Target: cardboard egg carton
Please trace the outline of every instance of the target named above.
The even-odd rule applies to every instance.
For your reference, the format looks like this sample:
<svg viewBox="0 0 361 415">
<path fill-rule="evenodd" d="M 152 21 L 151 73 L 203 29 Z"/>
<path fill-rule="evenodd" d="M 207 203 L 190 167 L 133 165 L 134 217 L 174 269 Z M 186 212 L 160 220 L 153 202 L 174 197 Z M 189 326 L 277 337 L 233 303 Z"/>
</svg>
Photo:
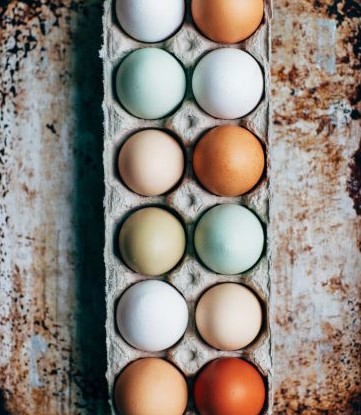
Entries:
<svg viewBox="0 0 361 415">
<path fill-rule="evenodd" d="M 104 64 L 104 87 L 105 93 L 103 105 L 105 121 L 104 161 L 105 175 L 105 219 L 106 229 L 105 248 L 107 315 L 106 323 L 108 362 L 107 376 L 112 413 L 116 413 L 113 401 L 114 380 L 127 364 L 141 357 L 154 356 L 166 358 L 180 369 L 192 384 L 194 376 L 205 363 L 221 356 L 235 356 L 242 357 L 255 364 L 266 379 L 268 390 L 268 401 L 264 412 L 270 415 L 272 404 L 272 367 L 269 298 L 271 281 L 269 248 L 267 230 L 269 202 L 269 186 L 267 178 L 268 162 L 265 175 L 257 187 L 247 195 L 233 198 L 217 197 L 204 190 L 195 179 L 191 163 L 194 144 L 211 127 L 229 123 L 243 126 L 256 134 L 263 144 L 269 161 L 268 148 L 270 87 L 269 63 L 271 3 L 266 4 L 264 21 L 255 34 L 244 42 L 234 45 L 222 45 L 208 40 L 197 31 L 190 16 L 190 7 L 188 3 L 186 19 L 180 30 L 168 40 L 152 44 L 145 44 L 132 39 L 123 32 L 116 20 L 113 0 L 106 0 L 103 20 L 104 42 L 102 53 Z M 189 323 L 186 333 L 178 343 L 164 352 L 150 353 L 140 351 L 132 347 L 123 340 L 116 327 L 115 312 L 117 303 L 124 290 L 138 281 L 151 278 L 131 271 L 121 260 L 118 248 L 119 228 L 131 211 L 150 205 L 156 205 L 166 207 L 180 216 L 187 232 L 187 247 L 185 256 L 174 270 L 159 278 L 171 283 L 183 294 L 189 307 Z M 244 118 L 230 121 L 216 119 L 208 115 L 198 107 L 192 95 L 191 82 L 192 71 L 200 58 L 210 51 L 221 47 L 241 48 L 252 54 L 262 66 L 265 77 L 265 91 L 262 101 L 254 111 Z M 183 65 L 187 76 L 187 93 L 182 105 L 174 114 L 160 120 L 142 120 L 131 115 L 122 108 L 116 97 L 114 83 L 116 69 L 127 54 L 136 49 L 151 46 L 162 48 L 176 56 Z M 255 212 L 263 222 L 266 234 L 266 246 L 261 260 L 248 272 L 233 276 L 218 275 L 207 269 L 197 260 L 193 244 L 194 227 L 197 221 L 208 208 L 221 203 L 236 203 L 246 206 Z M 219 351 L 207 345 L 196 331 L 194 313 L 196 304 L 202 293 L 213 285 L 224 281 L 241 283 L 253 289 L 263 303 L 264 321 L 261 333 L 254 343 L 242 350 L 234 352 Z M 121 182 L 117 168 L 117 159 L 121 145 L 132 133 L 145 128 L 163 128 L 178 136 L 185 150 L 187 159 L 185 176 L 179 186 L 169 194 L 157 197 L 142 197 L 128 190 Z M 190 400 L 187 414 L 195 414 L 190 388 Z"/>
</svg>

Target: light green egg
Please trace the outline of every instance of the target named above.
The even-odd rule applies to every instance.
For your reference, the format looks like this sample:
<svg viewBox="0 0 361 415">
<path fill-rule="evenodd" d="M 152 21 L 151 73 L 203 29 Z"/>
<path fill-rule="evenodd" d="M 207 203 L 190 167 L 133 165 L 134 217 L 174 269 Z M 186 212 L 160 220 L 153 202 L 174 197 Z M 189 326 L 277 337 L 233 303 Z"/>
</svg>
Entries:
<svg viewBox="0 0 361 415">
<path fill-rule="evenodd" d="M 116 91 L 120 102 L 125 109 L 134 116 L 145 119 L 155 119 L 162 118 L 175 110 L 181 103 L 184 97 L 186 90 L 186 78 L 183 67 L 170 53 L 158 48 L 143 48 L 135 51 L 128 55 L 120 65 L 116 75 Z"/>
<path fill-rule="evenodd" d="M 202 261 L 207 267 L 216 272 L 222 274 L 235 274 L 244 272 L 253 266 L 258 260 L 262 253 L 264 245 L 264 233 L 261 223 L 255 214 L 245 207 L 233 204 L 224 204 L 212 208 L 203 215 L 198 223 L 195 231 L 194 242 L 197 253 Z"/>
</svg>

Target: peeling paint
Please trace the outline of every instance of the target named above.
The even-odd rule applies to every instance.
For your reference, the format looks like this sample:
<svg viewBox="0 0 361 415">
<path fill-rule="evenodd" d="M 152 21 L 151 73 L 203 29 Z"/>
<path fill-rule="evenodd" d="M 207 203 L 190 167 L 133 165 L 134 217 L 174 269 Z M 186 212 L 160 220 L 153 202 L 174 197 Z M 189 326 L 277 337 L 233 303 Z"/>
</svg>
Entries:
<svg viewBox="0 0 361 415">
<path fill-rule="evenodd" d="M 39 387 L 43 386 L 43 381 L 42 383 L 41 377 L 38 366 L 38 360 L 46 358 L 45 354 L 48 348 L 47 343 L 44 338 L 40 335 L 35 335 L 30 338 L 29 363 L 29 383 L 30 387 Z"/>
<path fill-rule="evenodd" d="M 360 303 L 361 285 L 359 274 L 361 267 L 360 243 L 361 239 L 361 221 L 357 211 L 360 189 L 358 154 L 361 132 L 359 117 L 361 95 L 359 86 L 361 80 L 359 47 L 361 19 L 359 2 L 343 0 L 316 2 L 297 2 L 280 1 L 275 9 L 272 46 L 273 124 L 271 170 L 270 178 L 273 194 L 271 213 L 271 226 L 274 274 L 272 290 L 274 324 L 272 328 L 276 392 L 274 412 L 278 414 L 296 414 L 315 415 L 320 414 L 355 415 L 360 413 L 361 371 L 360 361 L 361 347 Z M 285 27 L 293 27 L 294 31 L 285 31 Z"/>
<path fill-rule="evenodd" d="M 2 70 L 0 85 L 0 194 L 0 274 L 0 336 L 2 343 L 0 358 L 0 413 L 49 415 L 55 414 L 69 415 L 107 413 L 106 366 L 104 326 L 104 272 L 102 258 L 103 237 L 102 126 L 101 110 L 102 90 L 102 73 L 98 52 L 101 42 L 101 24 L 102 2 L 97 0 L 86 1 L 13 0 L 0 2 L 0 63 Z M 84 66 L 93 70 L 84 72 Z M 88 228 L 91 221 L 93 233 Z"/>
<path fill-rule="evenodd" d="M 328 19 L 317 19 L 317 24 L 318 28 L 317 33 L 317 40 L 316 61 L 318 66 L 321 70 L 325 70 L 328 74 L 333 75 L 336 71 L 336 21 Z"/>
<path fill-rule="evenodd" d="M 347 188 L 348 192 L 354 203 L 354 208 L 357 214 L 361 216 L 361 140 L 358 150 L 354 154 L 349 165 L 351 172 L 350 178 L 348 182 Z M 361 241 L 359 246 L 361 252 Z"/>
</svg>

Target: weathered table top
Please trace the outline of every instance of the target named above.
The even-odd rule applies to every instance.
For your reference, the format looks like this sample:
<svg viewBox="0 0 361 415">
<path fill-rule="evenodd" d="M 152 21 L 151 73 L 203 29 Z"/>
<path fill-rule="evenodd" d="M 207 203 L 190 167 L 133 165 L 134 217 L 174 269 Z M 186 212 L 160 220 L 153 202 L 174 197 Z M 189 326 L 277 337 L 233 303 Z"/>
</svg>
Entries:
<svg viewBox="0 0 361 415">
<path fill-rule="evenodd" d="M 0 227 L 0 414 L 25 415 L 107 414 L 107 391 L 105 381 L 105 329 L 103 241 L 102 93 L 102 70 L 100 59 L 102 2 L 98 0 L 0 0 L 0 118 Z M 361 414 L 360 318 L 361 223 L 361 125 L 361 6 L 358 0 L 303 0 L 297 1 L 275 0 L 273 26 L 272 100 L 273 130 L 270 140 L 270 163 L 269 178 L 272 191 L 270 236 L 273 254 L 273 274 L 271 306 L 275 392 L 274 414 Z"/>
</svg>

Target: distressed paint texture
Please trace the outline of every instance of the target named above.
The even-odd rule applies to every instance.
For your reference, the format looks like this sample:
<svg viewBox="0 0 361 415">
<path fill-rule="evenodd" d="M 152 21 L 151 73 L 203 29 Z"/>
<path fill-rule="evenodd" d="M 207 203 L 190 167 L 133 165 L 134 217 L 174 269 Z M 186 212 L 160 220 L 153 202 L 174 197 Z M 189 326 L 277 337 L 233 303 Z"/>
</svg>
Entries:
<svg viewBox="0 0 361 415">
<path fill-rule="evenodd" d="M 361 4 L 355 1 L 293 2 L 279 0 L 276 4 L 273 25 L 272 71 L 273 91 L 273 133 L 271 139 L 271 183 L 273 195 L 271 218 L 273 253 L 272 322 L 275 395 L 274 413 L 282 414 L 361 414 L 360 285 L 361 262 L 360 195 L 360 157 L 355 154 L 360 144 L 361 133 L 360 122 L 360 89 L 361 73 L 360 50 Z"/>
<path fill-rule="evenodd" d="M 15 415 L 108 414 L 105 375 L 105 322 L 102 201 L 103 197 L 102 139 L 102 68 L 97 56 L 101 43 L 102 0 L 0 0 L 0 173 L 0 343 L 0 413 Z M 360 65 L 360 3 L 352 0 L 306 0 L 294 1 L 276 0 L 274 4 L 272 73 L 273 95 L 273 133 L 270 139 L 271 163 L 270 179 L 273 195 L 271 214 L 273 262 L 272 302 L 275 414 L 360 414 L 360 327 L 359 323 L 360 253 L 361 174 L 360 131 L 361 108 Z"/>
<path fill-rule="evenodd" d="M 106 413 L 107 392 L 105 379 L 104 274 L 102 258 L 104 228 L 102 206 L 103 191 L 102 144 L 102 118 L 100 106 L 102 98 L 101 69 L 98 53 L 101 43 L 101 2 L 88 1 L 86 5 L 79 1 L 0 1 L 1 128 L 0 133 L 1 182 L 0 223 L 1 276 L 0 283 L 0 336 L 1 342 L 0 365 L 0 412 L 15 415 L 67 415 Z"/>
</svg>

